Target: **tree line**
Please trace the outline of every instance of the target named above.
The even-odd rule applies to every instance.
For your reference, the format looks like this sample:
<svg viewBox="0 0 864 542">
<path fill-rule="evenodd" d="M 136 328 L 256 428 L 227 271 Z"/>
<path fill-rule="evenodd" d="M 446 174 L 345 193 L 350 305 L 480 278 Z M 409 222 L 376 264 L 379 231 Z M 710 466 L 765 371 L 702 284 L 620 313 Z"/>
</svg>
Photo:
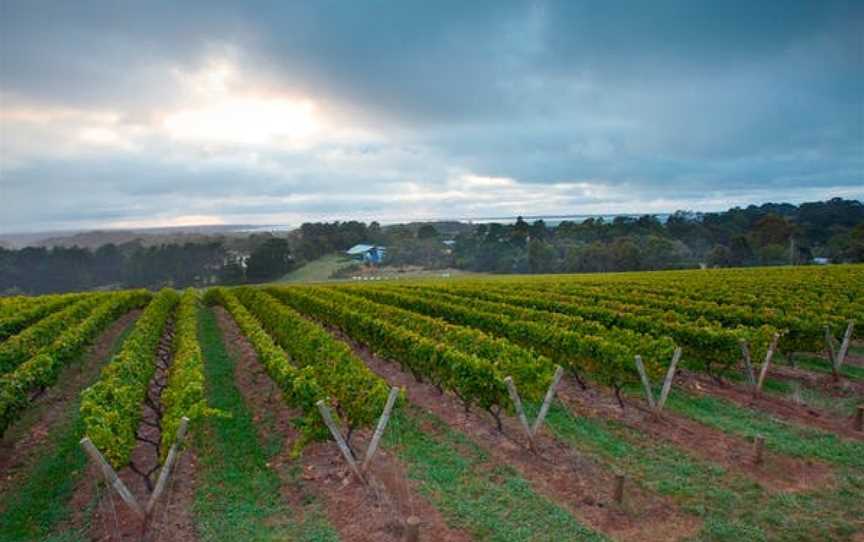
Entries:
<svg viewBox="0 0 864 542">
<path fill-rule="evenodd" d="M 662 220 L 656 216 L 597 218 L 547 225 L 543 220 L 480 224 L 445 222 L 386 225 L 353 221 L 305 224 L 286 234 L 254 234 L 242 239 L 146 246 L 139 242 L 104 245 L 95 250 L 73 247 L 0 249 L 0 293 L 43 293 L 108 288 L 154 288 L 271 282 L 304 263 L 363 242 L 387 247 L 384 266 L 450 267 L 480 272 L 521 273 L 597 272 L 764 265 L 807 264 L 821 257 L 833 262 L 864 262 L 864 204 L 859 200 L 834 199 L 797 205 L 772 203 L 713 213 L 677 212 Z"/>
<path fill-rule="evenodd" d="M 619 216 L 611 220 L 590 218 L 580 222 L 564 221 L 552 228 L 540 220 L 528 223 L 520 218 L 512 225 L 492 224 L 479 225 L 472 231 L 455 237 L 451 264 L 458 268 L 501 273 L 603 272 L 692 268 L 701 266 L 730 267 L 813 263 L 817 257 L 834 262 L 864 262 L 864 205 L 861 201 L 837 198 L 824 202 L 805 203 L 798 206 L 787 204 L 768 204 L 712 213 L 675 212 L 664 221 L 650 214 L 638 217 Z"/>
</svg>

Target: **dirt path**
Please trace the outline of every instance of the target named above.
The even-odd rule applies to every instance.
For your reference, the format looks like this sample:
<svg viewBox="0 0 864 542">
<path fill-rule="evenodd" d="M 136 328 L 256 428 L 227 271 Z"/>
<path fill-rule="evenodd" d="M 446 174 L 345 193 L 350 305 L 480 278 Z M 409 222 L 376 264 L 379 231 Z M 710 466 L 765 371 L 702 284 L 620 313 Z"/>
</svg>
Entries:
<svg viewBox="0 0 864 542">
<path fill-rule="evenodd" d="M 0 442 L 0 494 L 10 487 L 14 487 L 19 477 L 39 454 L 38 450 L 46 445 L 52 432 L 61 424 L 69 423 L 70 415 L 70 404 L 75 403 L 80 392 L 95 381 L 102 367 L 107 362 L 116 342 L 124 331 L 140 314 L 141 310 L 133 310 L 117 320 L 106 329 L 87 350 L 80 361 L 69 363 L 61 372 L 55 385 L 49 388 L 36 398 L 18 422 L 8 428 Z"/>
<path fill-rule="evenodd" d="M 301 505 L 310 495 L 318 497 L 330 522 L 345 541 L 402 541 L 404 519 L 415 514 L 424 519 L 423 530 L 434 534 L 434 540 L 453 542 L 471 540 L 466 534 L 449 528 L 440 513 L 418 493 L 406 476 L 404 468 L 395 457 L 380 448 L 370 468 L 370 488 L 359 484 L 348 468 L 333 441 L 311 443 L 304 449 L 299 460 L 289 457 L 299 434 L 291 423 L 299 413 L 286 405 L 274 383 L 267 375 L 254 350 L 227 312 L 219 306 L 215 313 L 229 351 L 236 361 L 235 382 L 253 414 L 262 443 L 277 438 L 283 439 L 280 451 L 270 459 L 269 466 L 279 473 L 283 498 L 296 510 L 303 510 Z M 370 436 L 369 431 L 355 431 L 350 443 L 355 450 L 365 450 Z"/>
<path fill-rule="evenodd" d="M 621 409 L 613 394 L 605 392 L 595 385 L 585 391 L 566 377 L 559 388 L 559 396 L 572 413 L 579 415 L 617 420 L 630 427 L 686 450 L 696 456 L 743 473 L 748 477 L 773 490 L 800 491 L 828 485 L 833 481 L 832 469 L 825 464 L 793 458 L 766 451 L 764 464 L 758 466 L 753 463 L 752 443 L 703 425 L 686 417 L 667 410 L 658 417 L 649 412 L 644 405 L 637 401 L 625 399 L 625 410 Z"/>
<path fill-rule="evenodd" d="M 96 501 L 90 532 L 92 541 L 140 541 L 143 533 L 147 542 L 168 541 L 187 542 L 197 540 L 192 513 L 195 483 L 195 459 L 193 450 L 187 449 L 182 455 L 171 475 L 169 485 L 150 523 L 145 527 L 140 520 L 115 494 L 97 489 L 93 483 L 84 483 L 74 497 L 74 502 L 81 504 Z M 157 348 L 155 364 L 157 368 L 148 391 L 148 398 L 142 405 L 142 420 L 138 428 L 138 443 L 132 454 L 130 465 L 118 471 L 118 475 L 143 506 L 147 503 L 159 472 L 161 431 L 159 410 L 161 406 L 160 396 L 166 384 L 168 370 L 172 360 L 173 322 L 168 322 Z M 90 478 L 101 479 L 92 462 L 88 465 Z M 97 492 L 101 498 L 93 499 Z"/>
<path fill-rule="evenodd" d="M 756 397 L 742 386 L 728 383 L 719 384 L 706 375 L 681 370 L 676 376 L 675 386 L 684 388 L 696 393 L 704 393 L 725 399 L 745 407 L 760 411 L 794 423 L 834 433 L 847 439 L 864 440 L 864 433 L 855 430 L 852 423 L 852 418 L 834 416 L 774 395 L 764 393 Z M 787 372 L 796 370 L 788 367 L 782 367 L 781 371 Z"/>
<path fill-rule="evenodd" d="M 515 418 L 502 416 L 504 431 L 498 432 L 492 417 L 476 409 L 466 414 L 460 401 L 450 394 L 441 394 L 430 384 L 417 382 L 411 375 L 401 370 L 398 363 L 386 361 L 376 356 L 368 349 L 335 330 L 330 330 L 351 347 L 373 371 L 393 385 L 406 388 L 409 401 L 440 418 L 450 427 L 467 435 L 496 460 L 513 466 L 537 491 L 566 509 L 587 526 L 621 540 L 678 540 L 695 534 L 702 524 L 697 518 L 681 513 L 672 501 L 632 485 L 628 489 L 626 506 L 615 506 L 610 500 L 615 474 L 603 466 L 581 455 L 566 444 L 544 434 L 537 439 L 538 454 L 530 453 L 524 444 L 523 434 Z"/>
</svg>

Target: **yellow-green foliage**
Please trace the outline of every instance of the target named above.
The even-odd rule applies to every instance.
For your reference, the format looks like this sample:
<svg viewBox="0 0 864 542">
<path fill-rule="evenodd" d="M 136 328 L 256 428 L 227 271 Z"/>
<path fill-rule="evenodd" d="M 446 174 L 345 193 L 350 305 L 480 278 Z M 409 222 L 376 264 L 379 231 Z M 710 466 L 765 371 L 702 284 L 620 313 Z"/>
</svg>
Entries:
<svg viewBox="0 0 864 542">
<path fill-rule="evenodd" d="M 85 426 L 85 433 L 113 466 L 118 468 L 127 464 L 136 443 L 136 434 L 140 420 L 141 407 L 146 395 L 149 383 L 155 371 L 155 354 L 166 323 L 174 311 L 179 297 L 175 290 L 165 289 L 158 293 L 144 311 L 125 341 L 121 350 L 102 371 L 98 381 L 83 392 L 80 410 Z"/>
<path fill-rule="evenodd" d="M 173 356 L 168 375 L 167 385 L 161 396 L 163 411 L 161 422 L 161 453 L 163 461 L 174 441 L 182 417 L 189 417 L 191 426 L 198 418 L 208 413 L 205 397 L 205 387 L 203 367 L 203 358 L 197 335 L 198 312 L 199 308 L 199 295 L 197 291 L 190 288 L 183 293 L 180 299 L 175 322 L 173 348 Z"/>
<path fill-rule="evenodd" d="M 33 390 L 49 387 L 54 384 L 60 371 L 64 365 L 81 354 L 91 341 L 119 316 L 136 307 L 142 306 L 150 300 L 151 294 L 143 290 L 138 290 L 113 294 L 104 299 L 81 324 L 69 327 L 51 343 L 11 372 L 0 377 L 0 434 L 8 427 L 30 403 L 30 395 Z"/>
</svg>

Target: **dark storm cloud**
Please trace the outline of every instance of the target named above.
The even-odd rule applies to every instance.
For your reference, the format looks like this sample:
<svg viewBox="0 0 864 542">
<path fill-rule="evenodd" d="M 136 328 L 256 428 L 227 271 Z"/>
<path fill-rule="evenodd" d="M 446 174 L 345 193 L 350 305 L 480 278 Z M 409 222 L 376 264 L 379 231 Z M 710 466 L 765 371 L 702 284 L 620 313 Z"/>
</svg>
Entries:
<svg viewBox="0 0 864 542">
<path fill-rule="evenodd" d="M 353 146 L 344 143 L 306 152 L 262 149 L 263 161 L 234 160 L 235 148 L 225 160 L 168 160 L 161 144 L 131 154 L 106 150 L 96 156 L 67 155 L 59 158 L 31 151 L 0 172 L 3 193 L 22 203 L 19 209 L 3 218 L 2 227 L 31 227 L 40 220 L 75 222 L 110 218 L 102 211 L 70 210 L 60 196 L 73 190 L 102 190 L 98 198 L 107 210 L 114 200 L 123 212 L 150 208 L 182 215 L 184 206 L 170 198 L 270 198 L 220 212 L 293 213 L 382 209 L 383 203 L 362 201 L 362 189 L 385 194 L 398 179 L 421 184 L 429 192 L 451 188 L 453 172 L 512 179 L 527 186 L 586 181 L 649 199 L 699 202 L 716 192 L 730 203 L 746 196 L 788 200 L 829 196 L 838 190 L 864 198 L 864 3 L 849 2 L 480 2 L 65 2 L 7 1 L 0 4 L 0 90 L 11 104 L 118 111 L 125 120 L 145 118 L 174 100 L 178 91 L 170 70 L 196 70 L 212 56 L 228 55 L 260 84 L 315 98 L 390 136 L 384 143 Z M 36 187 L 59 195 L 42 216 L 26 208 L 40 199 L 28 195 Z M 336 167 L 325 151 L 339 151 L 357 162 Z M 623 204 L 627 199 L 597 196 L 592 201 Z M 4 128 L 4 142 L 25 133 Z M 290 204 L 276 198 L 307 196 Z M 413 203 L 393 201 L 408 212 Z M 547 209 L 523 209 L 534 215 Z"/>
</svg>

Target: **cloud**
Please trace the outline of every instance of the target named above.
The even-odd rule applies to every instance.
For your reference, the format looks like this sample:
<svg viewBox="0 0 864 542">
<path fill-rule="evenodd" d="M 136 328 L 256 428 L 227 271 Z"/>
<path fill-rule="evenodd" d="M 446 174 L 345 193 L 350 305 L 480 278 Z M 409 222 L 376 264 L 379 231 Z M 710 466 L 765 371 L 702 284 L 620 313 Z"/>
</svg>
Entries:
<svg viewBox="0 0 864 542">
<path fill-rule="evenodd" d="M 188 221 L 298 222 L 305 219 L 465 217 L 498 214 L 671 211 L 679 207 L 716 209 L 752 201 L 817 199 L 837 195 L 864 198 L 864 67 L 861 55 L 864 8 L 857 2 L 660 2 L 613 5 L 599 2 L 377 2 L 372 6 L 350 2 L 149 2 L 145 4 L 28 2 L 2 2 L 0 29 L 0 197 L 13 203 L 0 219 L 3 230 Z"/>
</svg>

